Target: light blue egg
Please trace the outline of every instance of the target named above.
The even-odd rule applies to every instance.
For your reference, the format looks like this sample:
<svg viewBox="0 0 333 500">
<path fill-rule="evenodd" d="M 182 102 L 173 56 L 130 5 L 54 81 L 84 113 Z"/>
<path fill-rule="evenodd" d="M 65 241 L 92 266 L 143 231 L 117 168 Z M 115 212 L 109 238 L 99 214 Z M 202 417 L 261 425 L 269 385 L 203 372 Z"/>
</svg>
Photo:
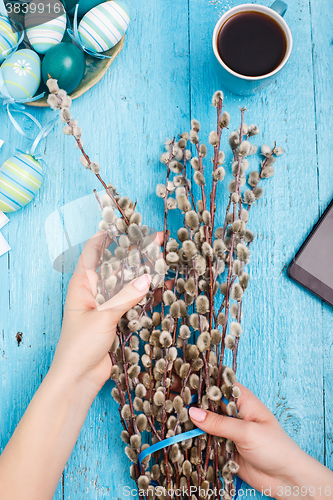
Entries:
<svg viewBox="0 0 333 500">
<path fill-rule="evenodd" d="M 78 31 L 80 39 L 84 46 L 95 52 L 103 52 L 110 49 L 120 41 L 126 31 L 130 21 L 130 15 L 128 6 L 122 0 L 112 0 L 100 4 L 89 11 L 82 19 L 79 25 Z"/>
<path fill-rule="evenodd" d="M 8 54 L 8 50 L 12 49 L 17 43 L 19 38 L 19 34 L 13 29 L 10 22 L 8 18 L 0 15 L 0 65 Z"/>
<path fill-rule="evenodd" d="M 41 54 L 45 54 L 48 50 L 62 41 L 67 24 L 66 13 L 63 13 L 57 17 L 41 24 L 36 25 L 36 15 L 28 11 L 25 17 L 25 25 L 27 36 L 31 45 L 35 51 Z"/>
<path fill-rule="evenodd" d="M 5 85 L 10 95 L 15 99 L 24 99 L 34 96 L 40 84 L 41 78 L 41 62 L 39 56 L 33 51 L 29 49 L 22 49 L 14 53 L 3 62 L 0 68 Z"/>
</svg>

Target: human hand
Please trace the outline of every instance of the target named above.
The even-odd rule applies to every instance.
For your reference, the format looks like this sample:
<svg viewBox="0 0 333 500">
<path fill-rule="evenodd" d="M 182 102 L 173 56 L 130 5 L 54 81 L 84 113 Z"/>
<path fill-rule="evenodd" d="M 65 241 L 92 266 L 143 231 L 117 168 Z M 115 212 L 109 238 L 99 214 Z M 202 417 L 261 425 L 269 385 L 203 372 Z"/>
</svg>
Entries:
<svg viewBox="0 0 333 500">
<path fill-rule="evenodd" d="M 70 377 L 87 382 L 92 385 L 93 390 L 96 394 L 108 379 L 110 377 L 112 365 L 109 352 L 116 335 L 116 326 L 119 320 L 126 312 L 137 304 L 146 294 L 149 288 L 151 277 L 146 274 L 130 282 L 116 295 L 99 307 L 95 299 L 97 289 L 99 260 L 100 251 L 104 235 L 102 230 L 89 240 L 85 246 L 78 263 L 77 267 L 69 284 L 61 334 L 54 358 L 51 370 L 65 371 Z M 161 246 L 163 234 L 157 233 L 154 241 Z"/>
<path fill-rule="evenodd" d="M 242 419 L 233 418 L 193 407 L 189 409 L 190 418 L 196 426 L 210 434 L 227 438 L 234 442 L 236 446 L 234 459 L 240 467 L 237 475 L 247 483 L 265 495 L 280 499 L 295 497 L 311 498 L 312 500 L 321 497 L 323 491 L 333 494 L 333 473 L 328 469 L 308 455 L 292 440 L 282 428 L 276 418 L 264 404 L 247 388 L 238 383 L 236 384 L 241 389 L 241 395 L 238 401 L 238 409 Z"/>
</svg>

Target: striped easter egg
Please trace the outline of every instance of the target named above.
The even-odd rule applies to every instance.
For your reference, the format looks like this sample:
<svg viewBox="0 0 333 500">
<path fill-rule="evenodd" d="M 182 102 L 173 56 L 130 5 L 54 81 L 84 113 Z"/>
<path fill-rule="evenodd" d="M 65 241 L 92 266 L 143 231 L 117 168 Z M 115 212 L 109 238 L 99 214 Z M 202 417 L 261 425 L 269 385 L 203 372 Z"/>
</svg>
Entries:
<svg viewBox="0 0 333 500">
<path fill-rule="evenodd" d="M 65 32 L 67 21 L 65 12 L 54 18 L 50 18 L 50 15 L 44 15 L 44 18 L 36 18 L 36 14 L 28 11 L 25 17 L 25 26 L 28 39 L 34 50 L 40 54 L 45 54 L 48 50 L 62 41 Z"/>
<path fill-rule="evenodd" d="M 119 42 L 125 33 L 129 24 L 130 19 L 128 6 L 122 0 L 112 0 L 100 4 L 89 11 L 82 19 L 78 27 L 78 31 L 81 42 L 86 48 L 94 52 L 103 52 L 110 49 Z"/>
<path fill-rule="evenodd" d="M 6 161 L 2 166 L 0 170 L 0 210 L 6 213 L 17 211 L 29 203 L 34 197 L 41 187 L 43 180 L 43 173 L 41 164 L 32 156 L 28 154 L 18 153 Z"/>
<path fill-rule="evenodd" d="M 22 49 L 17 51 L 7 58 L 2 64 L 0 68 L 5 85 L 10 95 L 15 99 L 25 99 L 34 96 L 40 84 L 41 76 L 41 64 L 40 59 L 37 53 L 29 49 Z"/>
<path fill-rule="evenodd" d="M 12 27 L 10 21 L 7 17 L 0 16 L 0 65 L 8 54 L 5 53 L 14 47 L 18 43 L 19 35 Z"/>
</svg>

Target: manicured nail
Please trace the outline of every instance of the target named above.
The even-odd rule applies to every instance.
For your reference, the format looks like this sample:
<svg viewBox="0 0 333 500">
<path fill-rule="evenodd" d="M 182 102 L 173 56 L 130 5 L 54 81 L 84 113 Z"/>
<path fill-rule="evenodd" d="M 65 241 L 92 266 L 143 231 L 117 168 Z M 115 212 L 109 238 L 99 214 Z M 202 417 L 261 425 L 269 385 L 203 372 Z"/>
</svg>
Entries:
<svg viewBox="0 0 333 500">
<path fill-rule="evenodd" d="M 206 418 L 207 414 L 206 411 L 199 408 L 193 407 L 191 407 L 189 411 L 189 413 L 190 417 L 198 422 L 203 422 Z"/>
<path fill-rule="evenodd" d="M 139 291 L 143 291 L 149 287 L 151 280 L 151 276 L 148 274 L 143 274 L 143 275 L 135 280 L 133 284 L 134 288 Z"/>
</svg>

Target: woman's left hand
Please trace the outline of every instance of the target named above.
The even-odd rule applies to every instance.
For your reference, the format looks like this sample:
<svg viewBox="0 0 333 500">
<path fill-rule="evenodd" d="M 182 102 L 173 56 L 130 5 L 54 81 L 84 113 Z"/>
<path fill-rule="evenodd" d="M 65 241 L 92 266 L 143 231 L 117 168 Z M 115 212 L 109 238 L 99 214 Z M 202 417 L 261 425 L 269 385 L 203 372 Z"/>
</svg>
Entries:
<svg viewBox="0 0 333 500">
<path fill-rule="evenodd" d="M 56 350 L 51 370 L 65 371 L 71 377 L 92 384 L 96 394 L 109 378 L 111 373 L 111 362 L 109 351 L 114 341 L 116 332 L 116 326 L 120 318 L 130 309 L 140 302 L 147 292 L 149 288 L 151 277 L 146 274 L 130 282 L 116 295 L 101 306 L 96 303 L 97 283 L 99 278 L 97 272 L 100 262 L 99 258 L 104 234 L 99 232 L 87 242 L 81 255 L 75 272 L 69 283 L 64 315 L 62 330 L 58 346 Z M 158 244 L 162 244 L 163 233 L 157 233 L 154 241 Z"/>
</svg>

